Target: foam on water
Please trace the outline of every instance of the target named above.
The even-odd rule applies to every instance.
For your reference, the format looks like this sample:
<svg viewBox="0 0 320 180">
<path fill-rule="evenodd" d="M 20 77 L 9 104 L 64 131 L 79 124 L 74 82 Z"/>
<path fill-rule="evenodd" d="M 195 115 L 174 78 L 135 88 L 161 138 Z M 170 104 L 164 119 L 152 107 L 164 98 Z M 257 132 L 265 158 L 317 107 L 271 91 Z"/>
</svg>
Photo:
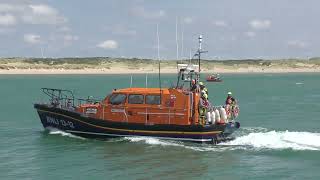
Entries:
<svg viewBox="0 0 320 180">
<path fill-rule="evenodd" d="M 49 131 L 49 134 L 56 135 L 66 136 L 68 137 L 80 139 L 86 139 L 81 137 L 80 137 L 67 132 L 65 132 L 55 128 L 54 128 L 49 127 L 45 129 Z"/>
<path fill-rule="evenodd" d="M 145 143 L 151 145 L 169 146 L 182 147 L 187 149 L 191 149 L 197 151 L 208 151 L 213 150 L 207 147 L 209 146 L 204 147 L 193 145 L 188 145 L 182 142 L 178 141 L 162 140 L 157 138 L 149 137 L 125 137 L 125 139 L 130 141 L 131 142 L 140 142 Z"/>
<path fill-rule="evenodd" d="M 233 146 L 219 145 L 219 146 L 208 144 L 188 143 L 182 142 L 180 141 L 164 140 L 159 139 L 151 137 L 125 137 L 125 139 L 131 142 L 141 142 L 150 145 L 169 146 L 180 147 L 196 151 L 214 151 L 219 152 L 227 150 L 243 149 L 246 147 L 237 146 Z"/>
<path fill-rule="evenodd" d="M 180 147 L 197 151 L 215 151 L 238 150 L 260 150 L 275 149 L 281 150 L 281 149 L 304 150 L 315 150 L 320 151 L 320 133 L 304 132 L 277 131 L 271 131 L 265 128 L 259 127 L 246 127 L 242 128 L 240 132 L 237 132 L 236 138 L 232 141 L 221 143 L 217 145 L 190 143 L 186 143 L 177 141 L 165 140 L 160 139 L 151 137 L 125 137 L 118 141 L 141 142 L 150 145 L 171 146 Z M 48 128 L 50 134 L 65 136 L 80 139 L 86 139 L 54 128 Z"/>
<path fill-rule="evenodd" d="M 216 145 L 205 144 L 205 145 L 194 143 L 189 144 L 181 142 L 163 140 L 155 138 L 149 137 L 126 137 L 125 139 L 131 142 L 142 142 L 150 145 L 171 146 L 181 147 L 198 151 L 215 151 L 238 150 L 266 150 L 270 149 L 279 150 L 283 149 L 302 150 L 320 150 L 320 133 L 304 132 L 277 131 L 271 131 L 265 128 L 259 127 L 246 127 L 241 130 L 238 134 L 239 136 L 234 140 Z"/>
<path fill-rule="evenodd" d="M 278 131 L 271 131 L 267 132 L 253 132 L 243 136 L 239 137 L 232 141 L 224 143 L 222 143 L 223 145 L 238 146 L 245 146 L 254 148 L 259 149 L 282 149 L 305 150 L 320 150 L 320 133 L 302 132 Z"/>
<path fill-rule="evenodd" d="M 147 144 L 153 145 L 170 146 L 184 146 L 178 143 L 179 142 L 174 142 L 166 140 L 163 140 L 151 137 L 125 137 L 124 139 L 128 140 L 132 142 L 143 142 Z"/>
</svg>

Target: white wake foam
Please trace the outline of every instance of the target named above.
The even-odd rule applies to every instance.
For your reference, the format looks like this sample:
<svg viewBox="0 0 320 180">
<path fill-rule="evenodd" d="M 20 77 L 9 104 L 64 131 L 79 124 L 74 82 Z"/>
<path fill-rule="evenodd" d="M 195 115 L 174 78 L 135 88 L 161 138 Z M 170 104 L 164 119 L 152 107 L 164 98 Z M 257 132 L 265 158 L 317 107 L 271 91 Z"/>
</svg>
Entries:
<svg viewBox="0 0 320 180">
<path fill-rule="evenodd" d="M 206 144 L 190 143 L 185 143 L 180 141 L 168 140 L 162 140 L 157 138 L 149 137 L 125 137 L 125 139 L 130 141 L 131 142 L 140 142 L 151 145 L 170 146 L 180 147 L 196 151 L 221 151 L 237 149 L 242 148 L 240 147 L 236 147 L 232 146 L 226 147 L 228 146 L 218 146 Z"/>
<path fill-rule="evenodd" d="M 80 139 L 86 139 L 81 137 L 80 137 L 67 132 L 62 131 L 58 129 L 50 127 L 48 127 L 45 129 L 49 131 L 49 134 L 56 135 L 66 136 L 68 137 Z"/>
<path fill-rule="evenodd" d="M 305 150 L 320 150 L 320 133 L 303 132 L 299 132 L 279 131 L 281 132 L 273 131 L 267 132 L 255 132 L 239 137 L 232 141 L 224 143 L 222 143 L 223 145 L 238 146 L 247 146 L 259 149 L 282 149 Z"/>
<path fill-rule="evenodd" d="M 167 146 L 171 146 L 180 147 L 197 151 L 220 151 L 245 150 L 256 150 L 271 149 L 279 150 L 283 149 L 302 150 L 315 150 L 320 151 L 320 133 L 304 132 L 277 131 L 271 131 L 265 128 L 253 127 L 246 127 L 241 130 L 238 134 L 234 140 L 216 145 L 212 145 L 208 144 L 204 145 L 195 143 L 187 143 L 176 141 L 168 140 L 164 140 L 156 138 L 150 137 L 127 137 L 121 138 L 121 141 L 124 140 L 132 142 L 139 142 L 151 145 Z M 49 134 L 56 134 L 69 137 L 81 139 L 86 139 L 57 129 L 49 128 Z"/>
<path fill-rule="evenodd" d="M 302 132 L 278 131 L 268 131 L 264 128 L 245 128 L 248 134 L 241 135 L 234 140 L 216 145 L 203 145 L 195 143 L 189 143 L 191 144 L 176 141 L 172 141 L 164 140 L 159 139 L 150 137 L 127 137 L 124 139 L 134 142 L 140 142 L 145 143 L 150 145 L 171 146 L 182 147 L 187 149 L 191 149 L 197 151 L 220 151 L 218 152 L 229 150 L 249 150 L 247 149 L 255 150 L 272 149 L 279 150 L 283 149 L 302 150 L 320 150 L 320 133 Z"/>
<path fill-rule="evenodd" d="M 132 142 L 141 142 L 152 145 L 170 146 L 183 146 L 183 145 L 177 142 L 173 142 L 165 140 L 161 140 L 156 138 L 150 137 L 125 137 L 124 139 L 128 140 Z"/>
</svg>

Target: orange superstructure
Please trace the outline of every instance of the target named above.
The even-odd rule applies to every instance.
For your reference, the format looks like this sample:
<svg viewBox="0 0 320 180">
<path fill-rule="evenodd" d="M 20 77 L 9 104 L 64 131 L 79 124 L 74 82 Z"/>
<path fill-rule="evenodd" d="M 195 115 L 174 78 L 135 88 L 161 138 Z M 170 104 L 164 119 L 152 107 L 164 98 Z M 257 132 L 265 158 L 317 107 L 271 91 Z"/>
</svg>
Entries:
<svg viewBox="0 0 320 180">
<path fill-rule="evenodd" d="M 98 103 L 80 105 L 77 109 L 78 112 L 85 113 L 92 117 L 118 122 L 138 123 L 153 124 L 170 124 L 183 125 L 198 124 L 198 112 L 197 103 L 192 103 L 198 101 L 199 96 L 199 92 L 192 92 L 180 89 L 173 89 L 145 88 L 128 88 L 126 89 L 114 90 L 110 96 L 108 96 L 102 101 Z M 113 102 L 114 98 L 121 97 L 121 102 Z"/>
</svg>

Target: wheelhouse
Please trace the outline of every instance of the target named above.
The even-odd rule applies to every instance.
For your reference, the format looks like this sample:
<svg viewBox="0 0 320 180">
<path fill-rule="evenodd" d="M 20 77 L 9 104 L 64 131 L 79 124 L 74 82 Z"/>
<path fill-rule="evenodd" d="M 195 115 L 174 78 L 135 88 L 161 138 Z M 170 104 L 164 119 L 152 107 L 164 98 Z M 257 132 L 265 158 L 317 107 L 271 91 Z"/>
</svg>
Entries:
<svg viewBox="0 0 320 180">
<path fill-rule="evenodd" d="M 193 117 L 196 111 L 193 107 L 194 95 L 191 91 L 185 91 L 181 89 L 176 89 L 142 88 L 128 88 L 126 89 L 114 90 L 111 95 L 107 96 L 104 100 L 96 104 L 85 104 L 78 107 L 76 111 L 83 112 L 87 112 L 86 115 L 111 121 L 133 123 L 140 123 L 152 125 L 155 124 L 166 124 L 189 125 L 195 122 Z M 96 111 L 92 110 L 96 108 Z"/>
</svg>

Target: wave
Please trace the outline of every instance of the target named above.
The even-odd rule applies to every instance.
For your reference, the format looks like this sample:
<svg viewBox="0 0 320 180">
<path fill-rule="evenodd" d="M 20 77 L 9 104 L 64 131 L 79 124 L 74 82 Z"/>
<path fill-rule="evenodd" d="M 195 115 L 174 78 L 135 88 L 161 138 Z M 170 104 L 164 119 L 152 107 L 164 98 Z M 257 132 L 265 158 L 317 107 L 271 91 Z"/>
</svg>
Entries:
<svg viewBox="0 0 320 180">
<path fill-rule="evenodd" d="M 304 132 L 277 131 L 271 131 L 266 128 L 258 127 L 246 127 L 241 129 L 234 140 L 216 145 L 205 144 L 187 143 L 175 141 L 162 140 L 160 139 L 149 137 L 126 137 L 125 139 L 131 142 L 140 142 L 145 143 L 150 145 L 171 146 L 181 147 L 197 151 L 218 151 L 220 152 L 229 150 L 280 150 L 284 149 L 301 150 L 320 150 L 320 133 Z"/>
<path fill-rule="evenodd" d="M 50 133 L 48 134 L 54 135 L 58 135 L 74 138 L 81 139 L 85 139 L 85 138 L 71 134 L 72 133 L 65 132 L 55 128 L 49 127 L 46 128 L 46 130 Z"/>
<path fill-rule="evenodd" d="M 140 142 L 151 145 L 168 146 L 182 147 L 184 148 L 193 150 L 198 151 L 208 151 L 206 148 L 208 147 L 199 147 L 192 145 L 188 145 L 185 143 L 180 141 L 166 140 L 162 140 L 157 138 L 151 137 L 125 137 L 125 139 L 131 142 Z"/>
<path fill-rule="evenodd" d="M 304 150 L 320 150 L 320 133 L 302 132 L 278 131 L 270 131 L 266 132 L 253 132 L 243 136 L 238 137 L 234 140 L 226 143 L 222 143 L 222 145 L 233 146 L 243 146 L 260 150 L 261 149 L 281 149 Z"/>
<path fill-rule="evenodd" d="M 227 142 L 221 143 L 217 145 L 206 144 L 188 143 L 180 141 L 169 140 L 165 140 L 151 137 L 126 137 L 110 141 L 115 142 L 127 141 L 137 143 L 144 143 L 150 145 L 179 147 L 188 149 L 196 151 L 218 151 L 218 152 L 234 150 L 280 150 L 284 149 L 301 150 L 313 150 L 320 151 L 320 133 L 304 132 L 277 131 L 261 127 L 243 127 L 239 131 L 235 133 L 235 139 L 231 141 Z M 49 134 L 65 136 L 73 138 L 82 139 L 86 139 L 54 128 L 48 128 Z"/>
<path fill-rule="evenodd" d="M 161 146 L 166 146 L 179 147 L 192 150 L 195 151 L 202 151 L 200 152 L 207 151 L 211 151 L 220 152 L 228 150 L 244 149 L 246 147 L 237 146 L 215 145 L 211 144 L 207 144 L 189 143 L 180 141 L 168 140 L 164 140 L 156 138 L 150 137 L 125 137 L 125 140 L 129 140 L 127 141 L 138 143 L 136 142 L 143 143 L 154 146 L 156 145 Z"/>
<path fill-rule="evenodd" d="M 124 137 L 124 139 L 129 141 L 132 142 L 141 142 L 152 145 L 170 146 L 184 146 L 181 144 L 177 141 L 174 142 L 169 140 L 162 140 L 157 138 L 149 137 Z"/>
</svg>

